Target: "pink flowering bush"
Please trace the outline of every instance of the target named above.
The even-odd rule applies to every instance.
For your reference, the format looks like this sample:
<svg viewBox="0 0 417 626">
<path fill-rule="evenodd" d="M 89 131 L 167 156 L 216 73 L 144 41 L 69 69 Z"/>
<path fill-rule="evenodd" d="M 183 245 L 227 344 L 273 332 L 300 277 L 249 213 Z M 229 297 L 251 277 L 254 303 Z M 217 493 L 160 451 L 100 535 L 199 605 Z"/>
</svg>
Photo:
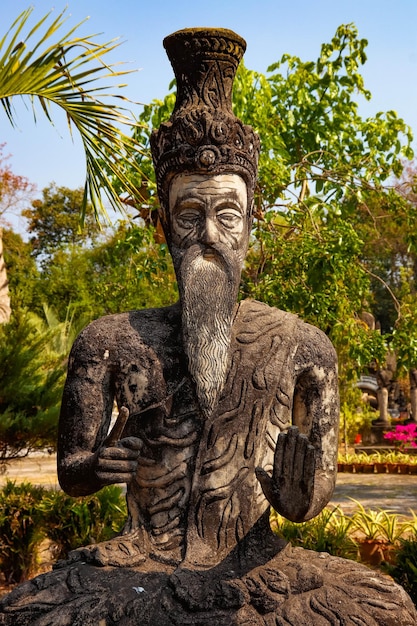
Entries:
<svg viewBox="0 0 417 626">
<path fill-rule="evenodd" d="M 417 448 L 417 442 L 416 444 L 417 434 L 417 423 L 412 423 L 405 425 L 397 425 L 393 431 L 388 432 L 384 434 L 384 438 L 393 442 L 398 445 L 400 450 L 404 450 L 405 446 Z"/>
</svg>

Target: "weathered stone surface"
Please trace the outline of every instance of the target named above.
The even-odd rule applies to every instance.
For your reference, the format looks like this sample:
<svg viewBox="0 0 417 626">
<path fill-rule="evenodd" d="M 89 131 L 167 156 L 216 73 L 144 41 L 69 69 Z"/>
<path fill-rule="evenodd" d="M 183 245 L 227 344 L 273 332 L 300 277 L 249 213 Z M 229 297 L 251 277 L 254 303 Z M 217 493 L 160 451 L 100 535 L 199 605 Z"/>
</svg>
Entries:
<svg viewBox="0 0 417 626">
<path fill-rule="evenodd" d="M 260 461 L 255 452 L 263 449 L 266 470 L 274 465 L 274 451 L 267 441 L 294 420 L 292 405 L 288 400 L 294 392 L 294 380 L 315 361 L 320 346 L 321 362 L 325 363 L 321 333 L 292 316 L 253 301 L 243 301 L 236 310 L 229 373 L 215 415 L 194 427 L 198 407 L 181 356 L 179 307 L 117 315 L 98 320 L 81 335 L 74 348 L 73 360 L 94 363 L 102 375 L 86 370 L 86 379 L 97 382 L 86 397 L 96 407 L 102 402 L 103 382 L 117 366 L 127 378 L 127 383 L 118 385 L 119 401 L 129 400 L 131 409 L 141 410 L 132 403 L 139 365 L 145 361 L 152 374 L 148 384 L 142 383 L 142 392 L 151 406 L 152 419 L 136 419 L 126 424 L 127 434 L 158 445 L 160 469 L 155 456 L 150 463 L 148 448 L 142 448 L 142 465 L 139 459 L 135 487 L 129 484 L 130 512 L 127 536 L 73 552 L 71 562 L 62 563 L 60 568 L 22 585 L 0 603 L 0 624 L 18 626 L 32 624 L 42 625 L 137 624 L 153 626 L 193 624 L 241 625 L 276 624 L 299 626 L 336 624 L 361 625 L 417 624 L 417 614 L 403 590 L 386 577 L 350 561 L 283 546 L 284 542 L 271 533 L 268 522 L 268 504 L 257 484 L 255 470 Z M 184 511 L 166 531 L 166 543 L 160 543 L 161 518 L 169 524 L 169 512 L 179 507 L 178 493 L 189 494 L 184 503 Z M 170 454 L 183 455 L 182 472 L 164 471 Z M 166 403 L 166 388 L 154 384 L 169 372 L 168 386 L 175 391 Z M 180 436 L 176 433 L 174 416 L 184 405 L 195 410 L 179 413 Z M 190 467 L 186 461 L 198 438 L 197 458 Z M 318 382 L 307 402 L 322 396 Z M 139 525 L 149 509 L 157 515 L 158 524 L 150 514 L 145 525 Z M 333 364 L 334 354 L 327 341 L 329 365 Z M 221 473 L 220 490 L 214 488 L 216 473 Z M 157 485 L 150 486 L 145 478 L 157 476 Z M 316 405 L 317 420 L 321 419 L 321 401 Z M 77 391 L 67 391 L 69 399 Z"/>
<path fill-rule="evenodd" d="M 291 315 L 252 300 L 240 302 L 235 310 L 226 380 L 215 410 L 210 417 L 202 419 L 181 343 L 181 317 L 178 305 L 164 309 L 140 311 L 103 318 L 90 325 L 77 340 L 71 356 L 64 400 L 66 418 L 60 432 L 60 481 L 66 490 L 75 494 L 90 492 L 102 486 L 88 464 L 95 457 L 92 452 L 83 465 L 75 462 L 94 447 L 102 416 L 113 402 L 109 392 L 114 387 L 118 406 L 129 406 L 130 414 L 123 437 L 133 437 L 141 443 L 136 472 L 128 486 L 129 520 L 124 531 L 135 534 L 145 555 L 174 564 L 184 561 L 204 567 L 219 563 L 269 507 L 256 475 L 256 467 L 270 472 L 275 464 L 273 441 L 293 423 L 302 431 L 300 458 L 303 462 L 303 444 L 309 443 L 320 452 L 309 476 L 303 474 L 303 466 L 292 469 L 295 447 L 288 450 L 293 457 L 280 461 L 278 482 L 283 493 L 288 492 L 282 506 L 294 511 L 298 519 L 318 513 L 331 497 L 336 469 L 337 432 L 334 417 L 337 412 L 337 395 L 327 393 L 336 387 L 335 359 L 332 345 L 321 332 Z M 84 414 L 90 415 L 88 422 L 79 419 L 80 403 Z"/>
<path fill-rule="evenodd" d="M 4 626 L 52 625 L 56 626 L 137 625 L 146 626 L 213 626 L 259 626 L 271 625 L 288 626 L 333 626 L 338 623 L 347 626 L 414 626 L 417 622 L 415 608 L 403 589 L 384 576 L 354 562 L 297 548 L 293 549 L 288 545 L 266 563 L 247 562 L 239 567 L 234 557 L 207 571 L 165 568 L 145 573 L 141 569 L 104 567 L 99 569 L 89 564 L 73 564 L 25 583 L 12 592 L 3 603 L 0 623 Z"/>
<path fill-rule="evenodd" d="M 112 315 L 93 322 L 80 334 L 71 351 L 59 425 L 58 472 L 61 485 L 71 495 L 86 495 L 112 483 L 127 483 L 128 519 L 122 535 L 110 541 L 76 550 L 55 570 L 18 587 L 0 603 L 0 624 L 17 626 L 135 624 L 152 626 L 179 625 L 380 626 L 417 624 L 417 614 L 404 591 L 388 579 L 350 561 L 291 548 L 269 530 L 269 505 L 292 521 L 304 521 L 317 515 L 330 500 L 335 483 L 339 417 L 336 354 L 325 334 L 294 316 L 249 299 L 236 305 L 241 271 L 249 240 L 259 144 L 256 134 L 233 116 L 230 99 L 234 74 L 245 47 L 242 39 L 229 31 L 193 29 L 171 35 L 165 42 L 178 79 L 178 100 L 172 118 L 153 137 L 152 143 L 161 203 L 161 216 L 179 284 L 180 302 L 170 307 Z M 108 433 L 114 400 L 120 409 L 119 419 Z"/>
</svg>

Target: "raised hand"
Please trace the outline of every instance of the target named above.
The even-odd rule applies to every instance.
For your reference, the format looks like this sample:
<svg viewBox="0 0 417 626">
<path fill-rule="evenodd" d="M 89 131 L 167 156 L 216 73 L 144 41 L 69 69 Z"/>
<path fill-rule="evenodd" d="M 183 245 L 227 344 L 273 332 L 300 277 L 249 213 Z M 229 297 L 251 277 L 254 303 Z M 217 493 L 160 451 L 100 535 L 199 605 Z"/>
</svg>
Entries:
<svg viewBox="0 0 417 626">
<path fill-rule="evenodd" d="M 260 467 L 256 468 L 256 475 L 261 485 L 265 496 L 273 508 L 286 518 L 292 521 L 303 521 L 309 508 L 313 491 L 315 468 L 315 449 L 309 442 L 307 436 L 300 434 L 297 427 L 292 426 L 285 433 L 281 433 L 278 437 L 275 451 L 272 478 Z"/>
</svg>

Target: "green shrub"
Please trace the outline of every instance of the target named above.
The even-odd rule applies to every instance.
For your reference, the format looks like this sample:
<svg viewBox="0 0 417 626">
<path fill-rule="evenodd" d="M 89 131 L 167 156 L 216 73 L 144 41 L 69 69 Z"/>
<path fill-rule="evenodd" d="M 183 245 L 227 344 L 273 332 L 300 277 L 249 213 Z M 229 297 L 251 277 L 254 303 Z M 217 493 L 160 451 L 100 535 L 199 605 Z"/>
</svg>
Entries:
<svg viewBox="0 0 417 626">
<path fill-rule="evenodd" d="M 360 402 L 354 405 L 342 402 L 340 420 L 341 426 L 340 435 L 344 442 L 348 444 L 353 444 L 357 434 L 363 435 L 370 432 L 372 422 L 378 415 L 368 406 Z M 344 440 L 346 436 L 346 442 Z"/>
<path fill-rule="evenodd" d="M 289 541 L 292 545 L 319 552 L 326 552 L 332 555 L 345 558 L 356 559 L 358 555 L 358 545 L 349 533 L 352 522 L 351 518 L 346 515 L 337 507 L 332 509 L 326 508 L 315 518 L 306 522 L 300 523 L 290 522 L 273 511 L 271 515 L 271 526 L 276 532 Z"/>
<path fill-rule="evenodd" d="M 38 550 L 40 543 L 45 536 L 42 524 L 42 513 L 40 509 L 40 504 L 45 495 L 45 489 L 41 487 L 35 487 L 26 481 L 18 485 L 14 482 L 9 480 L 1 491 L 0 498 L 0 567 L 8 584 L 23 582 L 35 572 L 38 559 Z"/>
<path fill-rule="evenodd" d="M 0 465 L 12 458 L 23 456 L 31 450 L 54 446 L 57 439 L 57 426 L 65 374 L 65 361 L 67 352 L 63 353 L 63 343 L 59 336 L 67 336 L 69 329 L 69 322 L 53 326 L 50 312 L 45 311 L 46 321 L 25 310 L 14 309 L 10 322 L 0 326 Z"/>
<path fill-rule="evenodd" d="M 401 539 L 400 547 L 396 550 L 395 565 L 386 564 L 385 568 L 389 574 L 393 577 L 395 581 L 401 585 L 410 596 L 413 602 L 417 605 L 417 535 L 406 539 Z"/>
<path fill-rule="evenodd" d="M 0 569 L 8 584 L 20 583 L 36 573 L 40 544 L 46 538 L 54 544 L 56 558 L 65 558 L 70 550 L 87 544 L 108 540 L 120 531 L 126 518 L 126 503 L 121 488 L 115 485 L 106 487 L 96 494 L 82 498 L 73 498 L 60 491 L 56 491 L 34 486 L 27 482 L 18 485 L 14 482 L 8 481 L 0 492 Z"/>
<path fill-rule="evenodd" d="M 43 522 L 46 535 L 55 545 L 57 558 L 65 558 L 69 551 L 88 544 L 104 541 L 111 538 L 120 531 L 126 518 L 126 507 L 121 488 L 115 485 L 110 485 L 90 497 L 73 498 L 60 491 L 50 491 L 46 493 L 41 503 L 43 514 Z"/>
</svg>

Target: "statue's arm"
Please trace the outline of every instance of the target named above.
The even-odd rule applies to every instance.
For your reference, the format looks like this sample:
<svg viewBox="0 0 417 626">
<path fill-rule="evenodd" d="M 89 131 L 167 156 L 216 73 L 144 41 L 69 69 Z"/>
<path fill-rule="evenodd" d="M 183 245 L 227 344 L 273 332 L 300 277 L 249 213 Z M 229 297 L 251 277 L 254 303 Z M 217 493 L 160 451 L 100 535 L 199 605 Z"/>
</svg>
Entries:
<svg viewBox="0 0 417 626">
<path fill-rule="evenodd" d="M 308 520 L 320 513 L 331 498 L 336 480 L 339 418 L 339 399 L 336 355 L 332 345 L 325 335 L 309 326 L 305 325 L 303 338 L 296 356 L 296 375 L 292 412 L 292 428 L 278 436 L 274 458 L 274 469 L 271 477 L 260 467 L 256 471 L 265 495 L 273 508 L 288 519 L 297 522 Z"/>
<path fill-rule="evenodd" d="M 67 378 L 64 389 L 58 431 L 58 476 L 61 487 L 68 493 L 74 496 L 91 494 L 109 484 L 129 482 L 135 470 L 139 453 L 140 443 L 136 438 L 130 437 L 110 442 L 107 437 L 113 407 L 114 393 L 111 362 L 105 349 L 99 347 L 88 328 L 76 341 L 70 354 Z"/>
</svg>

